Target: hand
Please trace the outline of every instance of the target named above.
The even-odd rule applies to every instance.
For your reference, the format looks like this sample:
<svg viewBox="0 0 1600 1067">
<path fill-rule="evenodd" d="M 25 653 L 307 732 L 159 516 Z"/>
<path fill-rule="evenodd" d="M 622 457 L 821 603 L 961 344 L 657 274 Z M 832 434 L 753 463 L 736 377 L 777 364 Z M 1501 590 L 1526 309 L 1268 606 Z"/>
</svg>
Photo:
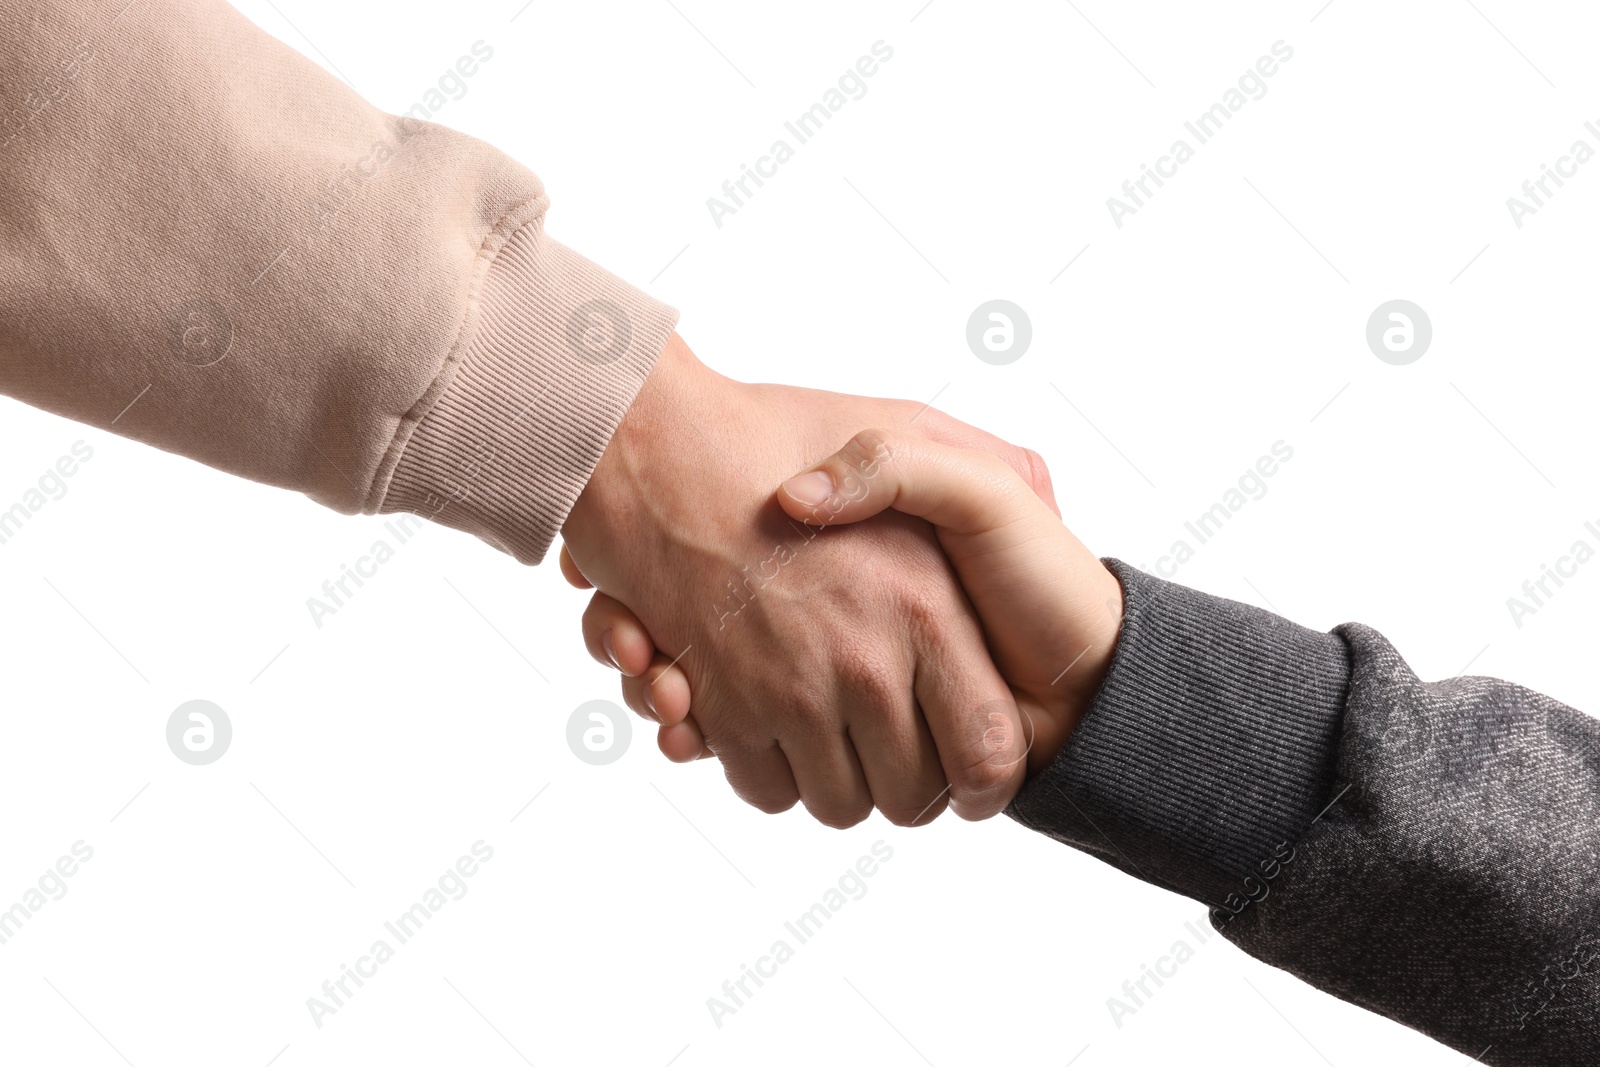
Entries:
<svg viewBox="0 0 1600 1067">
<path fill-rule="evenodd" d="M 993 659 L 1034 732 L 1028 754 L 1029 774 L 1047 767 L 1082 716 L 1105 678 L 1120 630 L 1123 602 L 1120 582 L 1030 490 L 1013 469 L 986 454 L 921 440 L 896 431 L 869 430 L 856 435 L 843 449 L 809 471 L 786 481 L 777 496 L 786 513 L 805 522 L 821 512 L 832 524 L 860 522 L 889 508 L 930 521 L 984 628 Z M 864 480 L 851 475 L 865 456 L 880 456 L 879 476 Z"/>
<path fill-rule="evenodd" d="M 1073 535 L 1010 466 L 985 453 L 946 446 L 895 431 L 867 431 L 856 435 L 841 451 L 782 485 L 777 497 L 785 512 L 804 523 L 854 524 L 890 508 L 933 522 L 939 539 L 983 625 L 990 650 L 1030 731 L 1027 764 L 1030 775 L 1048 766 L 1081 717 L 1104 679 L 1121 625 L 1122 593 L 1119 582 Z M 660 689 L 671 693 L 675 725 L 663 726 L 661 744 L 675 758 L 691 757 L 685 732 L 691 726 L 689 681 L 674 670 L 651 670 Z M 642 644 L 648 641 L 630 619 L 612 620 L 617 631 Z M 863 465 L 875 460 L 873 477 L 862 477 Z"/>
<path fill-rule="evenodd" d="M 861 425 L 890 425 L 907 438 L 983 447 L 1000 452 L 1048 498 L 1048 479 L 1038 458 L 917 404 L 733 382 L 706 369 L 675 336 L 618 429 L 564 527 L 567 573 L 600 590 L 585 619 L 590 654 L 639 673 L 653 655 L 654 687 L 634 676 L 624 690 L 631 707 L 691 736 L 663 737 L 664 746 L 677 756 L 713 751 L 738 795 L 764 811 L 784 811 L 799 798 L 821 822 L 851 826 L 877 807 L 899 825 L 927 822 L 948 803 L 964 818 L 983 818 L 1001 811 L 1023 781 L 1023 732 L 1019 714 L 983 643 L 983 636 L 927 523 L 898 514 L 846 530 L 822 530 L 789 521 L 769 491 L 786 474 L 834 451 Z M 694 722 L 685 721 L 690 690 L 694 693 Z"/>
</svg>

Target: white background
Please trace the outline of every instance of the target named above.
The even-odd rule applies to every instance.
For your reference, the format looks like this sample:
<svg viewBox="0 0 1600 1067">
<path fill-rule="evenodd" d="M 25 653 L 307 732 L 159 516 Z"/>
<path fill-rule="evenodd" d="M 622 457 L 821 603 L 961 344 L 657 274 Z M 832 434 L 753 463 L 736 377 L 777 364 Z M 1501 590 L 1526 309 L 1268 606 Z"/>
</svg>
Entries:
<svg viewBox="0 0 1600 1067">
<path fill-rule="evenodd" d="M 404 111 L 480 38 L 495 54 L 438 119 L 496 143 L 538 171 L 553 193 L 552 233 L 684 310 L 681 330 L 703 359 L 728 375 L 925 400 L 1046 454 L 1067 520 L 1093 548 L 1148 567 L 1278 439 L 1295 457 L 1176 578 L 1321 628 L 1360 619 L 1389 635 L 1421 675 L 1496 674 L 1593 709 L 1598 562 L 1517 627 L 1505 603 L 1600 518 L 1590 472 L 1597 161 L 1517 229 L 1504 202 L 1600 118 L 1592 13 L 1575 4 L 1317 2 L 1122 6 L 1106 3 L 730 2 L 363 4 L 243 3 L 261 27 L 338 71 L 383 109 Z M 1460 1056 L 1185 929 L 1204 909 L 1001 820 L 901 830 L 877 818 L 845 833 L 740 806 L 713 763 L 670 766 L 640 728 L 622 760 L 592 768 L 567 749 L 565 723 L 578 703 L 615 694 L 615 677 L 586 658 L 576 628 L 583 595 L 449 530 L 426 529 L 319 630 L 304 602 L 383 533 L 381 521 L 347 517 L 5 401 L 0 426 L 0 508 L 10 507 L 79 439 L 95 456 L 0 554 L 0 641 L 7 662 L 0 907 L 10 906 L 78 839 L 95 855 L 0 953 L 0 1060 L 72 1064 L 609 1063 L 639 1065 L 1239 1062 L 1239 1045 L 1281 1064 L 1450 1063 Z M 1104 203 L 1281 39 L 1295 54 L 1226 128 L 1119 230 Z M 881 39 L 895 57 L 720 230 L 704 204 Z M 480 838 L 495 857 L 321 1029 L 305 1005 Z M 894 854 L 825 929 L 719 1029 L 705 1005 L 881 839 Z M 1365 345 L 1368 314 L 1392 298 L 1415 300 L 1433 319 L 1433 347 L 1412 366 L 1386 366 Z M 980 363 L 963 339 L 968 313 L 995 296 L 1028 309 L 1034 345 L 1009 367 Z M 225 707 L 236 735 L 219 763 L 191 768 L 165 747 L 168 714 L 194 697 Z M 1181 938 L 1197 953 L 1119 1028 L 1106 1001 Z"/>
</svg>

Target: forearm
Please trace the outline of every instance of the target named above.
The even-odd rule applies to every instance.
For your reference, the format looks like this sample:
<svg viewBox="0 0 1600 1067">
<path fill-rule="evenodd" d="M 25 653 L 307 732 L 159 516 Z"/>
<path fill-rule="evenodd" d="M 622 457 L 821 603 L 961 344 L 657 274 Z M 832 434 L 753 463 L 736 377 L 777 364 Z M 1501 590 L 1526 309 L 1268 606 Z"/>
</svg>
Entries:
<svg viewBox="0 0 1600 1067">
<path fill-rule="evenodd" d="M 1422 684 L 1381 636 L 1359 625 L 1320 635 L 1262 611 L 1174 586 L 1115 564 L 1128 595 L 1123 633 L 1105 685 L 1054 764 L 1019 794 L 1011 813 L 1021 821 L 1133 874 L 1205 902 L 1222 932 L 1247 951 L 1329 992 L 1406 1023 L 1458 1049 L 1489 1063 L 1591 1062 L 1600 1051 L 1599 892 L 1595 860 L 1600 840 L 1600 725 L 1540 694 L 1486 678 Z"/>
<path fill-rule="evenodd" d="M 35 406 L 126 435 L 239 475 L 299 491 L 344 512 L 415 511 L 477 534 L 529 563 L 543 555 L 671 331 L 674 314 L 545 235 L 545 192 L 536 176 L 488 145 L 430 123 L 384 115 L 327 74 L 214 0 L 147 0 L 125 7 L 0 2 L 0 33 L 10 56 L 0 75 L 0 243 L 8 258 L 0 277 L 0 390 Z"/>
</svg>

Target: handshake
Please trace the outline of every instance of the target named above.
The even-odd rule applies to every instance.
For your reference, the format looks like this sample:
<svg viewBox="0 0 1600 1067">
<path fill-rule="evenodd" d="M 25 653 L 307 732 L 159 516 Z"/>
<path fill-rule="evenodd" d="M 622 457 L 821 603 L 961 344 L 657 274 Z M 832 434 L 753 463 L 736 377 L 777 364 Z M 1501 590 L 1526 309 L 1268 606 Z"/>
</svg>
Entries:
<svg viewBox="0 0 1600 1067">
<path fill-rule="evenodd" d="M 615 434 L 563 527 L 562 571 L 573 585 L 597 590 L 582 619 L 589 653 L 623 672 L 623 699 L 635 712 L 658 726 L 660 750 L 675 762 L 715 756 L 738 796 L 767 813 L 787 810 L 798 800 L 827 826 L 851 827 L 877 808 L 896 825 L 922 825 L 950 806 L 963 818 L 982 819 L 1002 812 L 1028 776 L 1053 760 L 1104 679 L 1121 625 L 1122 590 L 1116 578 L 1062 525 L 1042 459 L 922 405 L 731 381 L 707 369 L 675 334 Z"/>
</svg>

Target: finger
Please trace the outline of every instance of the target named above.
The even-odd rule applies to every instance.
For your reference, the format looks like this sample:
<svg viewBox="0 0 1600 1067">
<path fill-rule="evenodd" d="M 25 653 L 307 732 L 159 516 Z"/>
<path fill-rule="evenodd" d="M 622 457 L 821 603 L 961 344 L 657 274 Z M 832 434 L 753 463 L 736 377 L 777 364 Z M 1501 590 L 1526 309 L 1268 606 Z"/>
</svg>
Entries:
<svg viewBox="0 0 1600 1067">
<path fill-rule="evenodd" d="M 658 747 L 669 760 L 679 763 L 692 762 L 712 755 L 695 720 L 691 717 L 674 725 L 661 727 L 658 731 Z"/>
<path fill-rule="evenodd" d="M 825 825 L 838 829 L 846 829 L 863 821 L 873 811 L 873 798 L 855 749 L 848 738 L 840 733 L 819 733 L 784 739 L 783 746 L 801 799 L 812 816 Z"/>
<path fill-rule="evenodd" d="M 788 810 L 801 798 L 795 777 L 784 751 L 774 741 L 763 744 L 746 744 L 709 738 L 707 743 L 721 763 L 730 786 L 742 800 L 764 812 L 774 814 Z"/>
<path fill-rule="evenodd" d="M 1019 447 L 979 428 L 971 426 L 937 409 L 928 408 L 917 417 L 918 431 L 928 440 L 951 447 L 983 451 L 1001 458 L 1024 480 L 1039 499 L 1059 518 L 1061 513 L 1055 498 L 1051 476 L 1043 457 L 1033 450 Z"/>
<path fill-rule="evenodd" d="M 914 696 L 915 665 L 902 655 L 900 667 L 894 669 L 887 660 L 866 656 L 852 657 L 834 671 L 830 705 L 839 709 L 850 747 L 866 785 L 870 804 L 898 827 L 929 824 L 949 805 L 947 780 L 937 746 Z M 803 797 L 807 787 L 802 761 L 793 754 L 796 746 L 785 736 L 784 744 L 798 770 Z M 899 628 L 905 615 L 887 609 L 874 624 Z M 925 540 L 926 528 L 914 521 L 895 516 L 895 523 L 909 531 L 918 527 L 917 538 Z M 948 589 L 945 603 L 958 599 L 945 572 L 930 574 Z M 839 781 L 834 788 L 849 789 L 849 783 Z"/>
<path fill-rule="evenodd" d="M 918 627 L 921 652 L 913 688 L 937 748 L 948 785 L 951 809 L 962 819 L 983 820 L 1003 811 L 1024 783 L 1032 735 L 1006 685 L 990 659 L 981 631 L 965 611 L 942 612 L 937 624 Z"/>
<path fill-rule="evenodd" d="M 595 593 L 583 615 L 582 630 L 586 646 L 591 656 L 603 665 L 612 666 L 629 676 L 640 675 L 650 667 L 656 654 L 654 643 L 648 632 L 630 610 L 618 601 L 602 593 Z"/>
<path fill-rule="evenodd" d="M 868 785 L 873 805 L 893 824 L 906 827 L 927 825 L 936 819 L 948 805 L 949 790 L 936 744 L 921 712 L 910 693 L 906 693 L 902 715 L 872 715 L 850 724 L 851 737 Z"/>
<path fill-rule="evenodd" d="M 690 709 L 690 693 L 688 678 L 681 669 L 661 654 L 657 653 L 651 666 L 640 675 L 622 678 L 622 690 L 625 703 L 643 717 L 664 726 L 673 726 L 682 722 L 688 717 Z"/>
<path fill-rule="evenodd" d="M 570 584 L 579 589 L 593 588 L 593 584 L 582 574 L 564 543 L 560 549 L 558 559 L 561 572 L 565 578 Z"/>
</svg>

